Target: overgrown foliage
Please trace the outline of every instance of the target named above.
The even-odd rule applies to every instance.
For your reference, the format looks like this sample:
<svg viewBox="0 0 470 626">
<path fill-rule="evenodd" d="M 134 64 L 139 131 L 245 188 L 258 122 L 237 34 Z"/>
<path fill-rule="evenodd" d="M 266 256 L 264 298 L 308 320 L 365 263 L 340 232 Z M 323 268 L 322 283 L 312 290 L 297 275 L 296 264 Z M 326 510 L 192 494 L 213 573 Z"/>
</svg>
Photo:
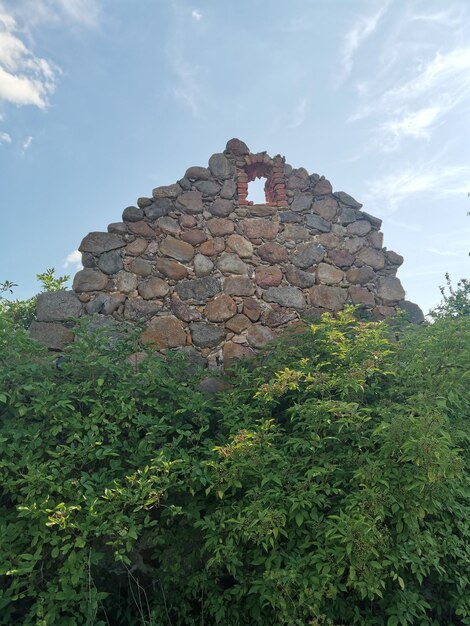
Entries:
<svg viewBox="0 0 470 626">
<path fill-rule="evenodd" d="M 28 329 L 35 317 L 37 299 L 37 295 L 25 300 L 16 299 L 11 300 L 2 295 L 6 293 L 13 294 L 14 290 L 18 285 L 11 281 L 7 280 L 0 284 L 0 313 L 9 316 L 17 325 Z M 35 275 L 41 286 L 40 293 L 59 291 L 65 289 L 65 285 L 70 279 L 69 275 L 55 277 L 55 268 L 48 268 L 42 273 Z"/>
<path fill-rule="evenodd" d="M 47 354 L 5 315 L 0 315 L 0 623 L 48 626 L 114 625 L 233 626 L 264 625 L 470 625 L 469 561 L 470 488 L 468 478 L 469 454 L 470 318 L 447 316 L 428 326 L 391 329 L 387 324 L 358 321 L 350 310 L 333 317 L 327 315 L 304 332 L 291 332 L 257 360 L 237 365 L 229 376 L 230 389 L 215 395 L 205 395 L 200 388 L 201 373 L 175 353 L 163 358 L 142 351 L 134 336 L 108 337 L 105 332 L 78 330 L 76 340 L 59 359 Z"/>
</svg>

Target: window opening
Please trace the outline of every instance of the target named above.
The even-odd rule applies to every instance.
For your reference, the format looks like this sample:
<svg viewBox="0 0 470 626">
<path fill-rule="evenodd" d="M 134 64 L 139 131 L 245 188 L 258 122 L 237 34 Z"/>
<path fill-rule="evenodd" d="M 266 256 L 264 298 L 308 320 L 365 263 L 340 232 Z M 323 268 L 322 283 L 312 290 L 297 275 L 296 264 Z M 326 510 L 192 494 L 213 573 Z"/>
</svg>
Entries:
<svg viewBox="0 0 470 626">
<path fill-rule="evenodd" d="M 247 198 L 248 202 L 252 202 L 254 204 L 266 204 L 267 200 L 265 190 L 265 185 L 267 181 L 267 177 L 260 177 L 248 182 L 248 194 Z"/>
</svg>

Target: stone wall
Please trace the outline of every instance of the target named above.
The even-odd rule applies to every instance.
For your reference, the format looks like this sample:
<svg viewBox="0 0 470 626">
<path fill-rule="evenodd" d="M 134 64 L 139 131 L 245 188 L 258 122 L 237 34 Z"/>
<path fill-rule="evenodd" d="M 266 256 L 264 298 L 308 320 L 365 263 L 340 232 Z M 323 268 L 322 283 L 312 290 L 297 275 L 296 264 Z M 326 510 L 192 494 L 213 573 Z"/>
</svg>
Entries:
<svg viewBox="0 0 470 626">
<path fill-rule="evenodd" d="M 75 274 L 72 291 L 39 296 L 36 322 L 31 326 L 31 333 L 52 349 L 60 350 L 74 336 L 66 318 L 94 314 L 98 323 L 106 324 L 145 321 L 146 328 L 141 339 L 159 351 L 169 348 L 183 350 L 212 367 L 229 364 L 234 358 L 252 354 L 283 329 L 305 316 L 340 310 L 348 303 L 363 305 L 377 320 L 394 314 L 397 307 L 406 308 L 418 322 L 423 318 L 417 306 L 404 300 L 405 293 L 395 272 L 404 260 L 400 255 L 384 248 L 380 220 L 361 210 L 362 205 L 344 191 L 334 192 L 329 181 L 302 168 L 292 169 L 279 154 L 271 159 L 266 153 L 252 154 L 243 142 L 232 138 L 223 153 L 211 155 L 207 167 L 191 166 L 176 184 L 154 188 L 152 197 L 139 197 L 137 205 L 124 209 L 121 222 L 110 224 L 107 232 L 90 232 L 80 244 L 84 269 Z M 265 177 L 266 204 L 254 204 L 247 199 L 249 181 Z"/>
</svg>

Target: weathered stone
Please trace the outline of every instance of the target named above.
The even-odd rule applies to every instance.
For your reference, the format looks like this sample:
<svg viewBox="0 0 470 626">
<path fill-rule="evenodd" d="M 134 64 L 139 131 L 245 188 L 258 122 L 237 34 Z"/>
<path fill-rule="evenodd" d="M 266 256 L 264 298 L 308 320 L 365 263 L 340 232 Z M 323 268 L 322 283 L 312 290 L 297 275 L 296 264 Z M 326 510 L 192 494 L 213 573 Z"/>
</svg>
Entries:
<svg viewBox="0 0 470 626">
<path fill-rule="evenodd" d="M 181 231 L 180 225 L 179 225 L 178 221 L 170 217 L 166 216 L 157 219 L 156 225 L 163 233 L 173 235 L 178 235 Z"/>
<path fill-rule="evenodd" d="M 303 269 L 307 268 L 322 261 L 325 255 L 325 249 L 320 244 L 312 243 L 299 244 L 296 251 L 292 256 L 292 263 L 296 266 Z"/>
<path fill-rule="evenodd" d="M 194 246 L 198 245 L 202 243 L 207 240 L 207 236 L 203 230 L 197 229 L 186 231 L 180 235 L 180 239 Z"/>
<path fill-rule="evenodd" d="M 403 256 L 400 255 L 393 251 L 390 250 L 386 252 L 386 256 L 389 262 L 394 265 L 398 266 L 402 265 L 402 264 L 404 260 Z"/>
<path fill-rule="evenodd" d="M 180 195 L 182 191 L 181 187 L 177 184 L 171 184 L 173 185 L 161 186 L 153 189 L 152 194 L 154 199 L 161 198 L 166 198 L 175 199 Z"/>
<path fill-rule="evenodd" d="M 405 292 L 401 284 L 400 280 L 396 277 L 390 276 L 385 277 L 379 277 L 377 281 L 377 293 L 379 297 L 388 302 L 403 300 L 405 296 Z"/>
<path fill-rule="evenodd" d="M 239 274 L 247 274 L 248 268 L 246 264 L 240 259 L 238 255 L 224 252 L 221 255 L 217 263 L 217 266 L 220 271 L 224 273 Z"/>
<path fill-rule="evenodd" d="M 286 278 L 291 284 L 301 288 L 306 288 L 314 285 L 316 280 L 314 274 L 299 269 L 293 265 L 288 265 L 286 269 Z"/>
<path fill-rule="evenodd" d="M 171 309 L 174 314 L 180 319 L 186 322 L 189 322 L 198 320 L 201 318 L 201 314 L 193 307 L 181 301 L 177 295 L 173 294 L 171 298 Z"/>
<path fill-rule="evenodd" d="M 138 256 L 144 253 L 147 248 L 148 244 L 147 240 L 143 238 L 137 238 L 132 242 L 127 245 L 125 249 L 125 254 L 133 256 Z"/>
<path fill-rule="evenodd" d="M 176 206 L 180 209 L 190 214 L 197 214 L 202 212 L 204 208 L 201 191 L 188 191 L 181 194 L 177 199 Z"/>
<path fill-rule="evenodd" d="M 118 234 L 119 235 L 123 235 L 127 233 L 127 226 L 125 223 L 119 222 L 117 223 L 112 223 L 108 225 L 107 229 L 108 233 Z"/>
<path fill-rule="evenodd" d="M 244 276 L 231 276 L 224 279 L 224 284 L 223 288 L 224 292 L 229 295 L 240 296 L 249 296 L 254 294 L 255 288 L 253 281 L 249 278 Z"/>
<path fill-rule="evenodd" d="M 214 181 L 210 180 L 206 180 L 195 183 L 196 189 L 206 198 L 212 198 L 216 196 L 220 192 L 221 188 L 220 184 Z"/>
<path fill-rule="evenodd" d="M 125 301 L 127 297 L 123 294 L 113 293 L 111 294 L 99 293 L 95 298 L 86 305 L 86 312 L 91 315 L 95 314 L 112 315 Z"/>
<path fill-rule="evenodd" d="M 148 260 L 143 259 L 140 257 L 136 257 L 129 265 L 129 271 L 139 276 L 146 277 L 152 275 L 153 266 L 152 262 Z"/>
<path fill-rule="evenodd" d="M 263 296 L 266 301 L 270 302 L 274 302 L 282 306 L 291 308 L 300 309 L 305 308 L 305 299 L 301 290 L 292 286 L 284 286 L 280 287 L 270 287 L 265 291 Z"/>
<path fill-rule="evenodd" d="M 406 314 L 407 319 L 412 323 L 417 324 L 422 324 L 425 320 L 424 315 L 422 311 L 418 305 L 412 302 L 405 300 L 399 303 L 399 308 L 403 310 Z"/>
<path fill-rule="evenodd" d="M 381 320 L 385 319 L 388 317 L 392 317 L 395 315 L 396 311 L 394 307 L 382 305 L 380 305 L 376 307 L 371 311 L 376 319 Z"/>
<path fill-rule="evenodd" d="M 227 321 L 225 325 L 227 329 L 233 332 L 238 334 L 247 329 L 251 324 L 250 320 L 245 315 L 241 314 L 237 314 Z"/>
<path fill-rule="evenodd" d="M 375 305 L 375 298 L 372 292 L 365 288 L 357 286 L 351 286 L 349 289 L 349 296 L 353 304 Z"/>
<path fill-rule="evenodd" d="M 123 210 L 122 218 L 124 222 L 136 222 L 142 220 L 144 217 L 144 212 L 142 208 L 134 207 L 135 206 L 130 206 Z"/>
<path fill-rule="evenodd" d="M 254 298 L 248 298 L 243 301 L 243 313 L 253 322 L 260 320 L 262 308 L 260 302 Z"/>
<path fill-rule="evenodd" d="M 228 217 L 232 212 L 234 208 L 233 202 L 227 199 L 217 198 L 209 207 L 209 212 L 213 215 L 217 217 Z"/>
<path fill-rule="evenodd" d="M 96 260 L 91 253 L 82 253 L 81 257 L 81 261 L 83 268 L 95 268 L 97 267 L 96 262 Z"/>
<path fill-rule="evenodd" d="M 357 220 L 360 214 L 354 208 L 345 207 L 341 209 L 339 216 L 339 222 L 344 225 L 354 222 Z"/>
<path fill-rule="evenodd" d="M 138 291 L 142 298 L 148 300 L 156 298 L 163 298 L 168 294 L 169 290 L 169 286 L 166 281 L 161 279 L 157 277 L 153 277 L 141 282 L 138 287 Z"/>
<path fill-rule="evenodd" d="M 330 181 L 322 177 L 317 183 L 314 188 L 314 192 L 316 196 L 331 194 L 333 190 Z"/>
<path fill-rule="evenodd" d="M 186 357 L 188 364 L 187 369 L 188 373 L 192 373 L 196 372 L 199 368 L 205 368 L 206 364 L 206 360 L 199 352 L 194 346 L 188 345 L 190 346 L 185 346 L 179 349 L 178 352 Z"/>
<path fill-rule="evenodd" d="M 341 268 L 349 268 L 353 264 L 354 260 L 354 256 L 345 250 L 334 249 L 329 251 L 328 252 L 328 258 L 331 262 L 333 264 Z"/>
<path fill-rule="evenodd" d="M 214 267 L 213 263 L 210 259 L 205 256 L 201 254 L 197 254 L 194 258 L 194 270 L 197 277 L 207 276 L 211 273 Z"/>
<path fill-rule="evenodd" d="M 341 244 L 342 240 L 337 234 L 331 232 L 318 235 L 316 238 L 321 245 L 325 248 L 329 249 L 334 249 L 338 248 Z"/>
<path fill-rule="evenodd" d="M 288 240 L 297 241 L 308 241 L 311 237 L 310 232 L 305 228 L 299 224 L 286 224 L 283 231 L 284 238 Z"/>
<path fill-rule="evenodd" d="M 286 262 L 288 258 L 287 254 L 287 250 L 282 246 L 276 243 L 269 242 L 261 245 L 257 248 L 256 253 L 261 259 L 269 263 L 274 264 Z"/>
<path fill-rule="evenodd" d="M 307 173 L 307 176 L 304 175 L 305 171 L 301 168 L 304 171 L 294 171 L 289 177 L 286 185 L 287 189 L 292 190 L 298 189 L 299 190 L 306 190 L 309 186 L 310 182 Z"/>
<path fill-rule="evenodd" d="M 97 264 L 99 269 L 106 274 L 110 275 L 119 272 L 123 267 L 123 261 L 121 255 L 120 250 L 114 250 L 107 252 L 103 253 L 99 258 Z"/>
<path fill-rule="evenodd" d="M 232 251 L 236 253 L 239 257 L 244 258 L 250 258 L 253 254 L 253 247 L 252 243 L 240 235 L 233 234 L 228 237 L 227 242 L 227 247 Z"/>
<path fill-rule="evenodd" d="M 176 261 L 164 258 L 158 258 L 156 261 L 156 268 L 160 273 L 169 278 L 173 280 L 179 281 L 187 276 L 187 268 L 183 265 Z"/>
<path fill-rule="evenodd" d="M 324 198 L 315 200 L 312 206 L 312 211 L 318 215 L 326 220 L 331 221 L 336 215 L 338 208 L 337 201 L 333 197 L 329 196 Z"/>
<path fill-rule="evenodd" d="M 76 295 L 71 291 L 58 291 L 42 293 L 37 296 L 37 302 L 36 317 L 38 322 L 46 322 L 63 321 L 72 317 L 78 317 L 81 313 L 82 305 Z"/>
<path fill-rule="evenodd" d="M 204 313 L 207 319 L 212 322 L 225 322 L 236 314 L 237 308 L 235 301 L 229 296 L 225 294 L 222 294 L 217 296 L 212 300 L 208 302 L 204 310 Z"/>
<path fill-rule="evenodd" d="M 278 308 L 273 308 L 265 311 L 262 318 L 263 324 L 271 328 L 277 327 L 291 322 L 297 317 L 295 312 L 291 310 L 279 306 Z M 273 307 L 277 306 L 274 303 Z"/>
<path fill-rule="evenodd" d="M 332 265 L 325 263 L 320 263 L 318 266 L 316 276 L 317 274 L 317 282 L 324 284 L 336 284 L 341 282 L 344 278 L 344 274 L 342 270 L 337 268 Z"/>
<path fill-rule="evenodd" d="M 152 198 L 146 197 L 140 197 L 137 199 L 137 203 L 138 207 L 143 209 L 151 205 L 153 200 Z"/>
<path fill-rule="evenodd" d="M 228 180 L 228 179 L 224 181 L 222 188 L 220 192 L 220 196 L 221 198 L 231 200 L 234 196 L 236 192 L 236 185 L 234 181 L 232 180 Z"/>
<path fill-rule="evenodd" d="M 228 382 L 219 378 L 213 377 L 206 377 L 200 381 L 199 387 L 202 392 L 207 396 L 214 394 L 219 393 L 226 391 L 232 387 Z"/>
<path fill-rule="evenodd" d="M 282 280 L 283 276 L 282 272 L 279 267 L 275 266 L 258 266 L 255 271 L 255 278 L 256 282 L 259 286 L 264 288 L 273 286 L 274 287 L 279 286 Z"/>
<path fill-rule="evenodd" d="M 185 177 L 189 179 L 200 180 L 207 180 L 211 177 L 208 168 L 196 166 L 192 166 L 186 170 Z"/>
<path fill-rule="evenodd" d="M 274 338 L 275 334 L 268 328 L 262 325 L 257 325 L 253 324 L 248 328 L 247 335 L 247 339 L 250 345 L 255 348 L 261 348 Z"/>
<path fill-rule="evenodd" d="M 370 267 L 364 267 L 358 268 L 354 267 L 346 272 L 346 279 L 349 283 L 354 284 L 365 284 L 373 280 L 376 275 Z"/>
<path fill-rule="evenodd" d="M 153 220 L 168 214 L 172 210 L 173 206 L 173 202 L 168 198 L 158 198 L 151 204 L 144 209 L 145 214 L 148 219 Z"/>
<path fill-rule="evenodd" d="M 358 237 L 353 237 L 343 242 L 343 249 L 352 254 L 357 253 L 360 249 L 364 247 L 365 243 L 365 239 Z"/>
<path fill-rule="evenodd" d="M 223 239 L 221 240 L 217 239 L 211 239 L 205 242 L 199 246 L 199 252 L 207 256 L 213 256 L 217 254 L 225 249 L 225 245 Z"/>
<path fill-rule="evenodd" d="M 233 138 L 227 142 L 226 147 L 226 151 L 236 156 L 242 156 L 250 153 L 249 149 L 245 143 L 237 138 Z"/>
<path fill-rule="evenodd" d="M 379 230 L 382 224 L 382 220 L 363 211 L 360 214 L 362 219 L 366 219 L 371 222 L 372 227 L 378 230 Z"/>
<path fill-rule="evenodd" d="M 188 243 L 178 240 L 171 236 L 167 236 L 162 242 L 160 246 L 160 252 L 164 255 L 180 261 L 187 262 L 193 258 L 194 254 L 194 248 Z"/>
<path fill-rule="evenodd" d="M 313 199 L 313 194 L 307 193 L 300 193 L 295 196 L 293 201 L 290 207 L 291 211 L 298 212 L 308 211 L 311 207 Z"/>
<path fill-rule="evenodd" d="M 356 201 L 353 197 L 346 193 L 342 191 L 338 191 L 340 192 L 335 192 L 334 195 L 341 203 L 349 207 L 360 209 L 363 205 Z"/>
<path fill-rule="evenodd" d="M 50 350 L 55 350 L 60 351 L 64 349 L 68 343 L 72 342 L 74 338 L 73 332 L 61 324 L 36 321 L 33 321 L 29 329 L 30 337 L 41 343 Z"/>
<path fill-rule="evenodd" d="M 124 311 L 124 319 L 131 321 L 146 321 L 156 315 L 162 308 L 162 304 L 155 302 L 138 298 L 130 298 L 126 300 Z"/>
<path fill-rule="evenodd" d="M 281 224 L 286 223 L 298 223 L 302 221 L 302 216 L 295 213 L 291 211 L 283 211 L 279 213 L 279 217 Z"/>
<path fill-rule="evenodd" d="M 243 222 L 243 227 L 245 235 L 250 239 L 263 239 L 272 240 L 277 236 L 279 229 L 278 223 L 269 220 L 261 219 L 250 219 Z"/>
<path fill-rule="evenodd" d="M 225 338 L 225 333 L 224 328 L 201 322 L 194 322 L 190 324 L 190 327 L 193 344 L 201 348 L 209 347 L 213 347 L 219 344 Z"/>
<path fill-rule="evenodd" d="M 116 279 L 115 281 L 117 290 L 123 293 L 130 293 L 137 288 L 137 277 L 135 274 L 122 270 L 116 275 Z"/>
<path fill-rule="evenodd" d="M 382 252 L 372 248 L 368 247 L 363 247 L 359 252 L 356 257 L 356 259 L 371 267 L 376 270 L 381 269 L 385 266 L 385 260 L 384 256 Z"/>
<path fill-rule="evenodd" d="M 254 355 L 254 351 L 250 348 L 233 342 L 225 342 L 223 349 L 223 360 L 225 369 L 227 369 L 236 361 L 242 358 L 250 358 Z"/>
<path fill-rule="evenodd" d="M 192 186 L 192 184 L 191 182 L 188 178 L 184 177 L 183 178 L 178 181 L 177 181 L 183 191 L 187 191 L 191 190 Z"/>
<path fill-rule="evenodd" d="M 378 231 L 373 231 L 369 234 L 368 239 L 369 241 L 373 248 L 380 249 L 383 247 L 383 233 Z"/>
<path fill-rule="evenodd" d="M 142 335 L 142 341 L 149 344 L 157 349 L 172 348 L 186 345 L 186 333 L 180 321 L 174 317 L 168 316 L 159 316 L 152 319 L 149 323 L 148 328 Z"/>
<path fill-rule="evenodd" d="M 112 250 L 124 247 L 125 243 L 119 235 L 113 233 L 99 232 L 91 232 L 83 239 L 79 247 L 79 251 L 84 252 L 88 252 L 97 255 Z"/>
<path fill-rule="evenodd" d="M 310 214 L 306 216 L 306 223 L 308 227 L 318 231 L 324 233 L 331 231 L 331 223 L 326 220 L 318 215 L 314 214 Z"/>
<path fill-rule="evenodd" d="M 232 220 L 221 218 L 214 218 L 207 221 L 207 227 L 212 235 L 215 237 L 219 237 L 223 236 L 228 235 L 234 232 L 234 224 Z"/>
<path fill-rule="evenodd" d="M 310 305 L 320 307 L 334 311 L 339 310 L 343 308 L 347 298 L 348 290 L 340 287 L 323 285 L 317 285 L 310 288 L 309 291 Z"/>
<path fill-rule="evenodd" d="M 148 223 L 142 220 L 143 221 L 133 222 L 129 223 L 128 227 L 131 232 L 139 237 L 143 237 L 149 239 L 153 239 L 155 236 L 155 232 Z"/>
<path fill-rule="evenodd" d="M 371 225 L 369 221 L 365 220 L 359 220 L 352 223 L 347 226 L 347 233 L 350 235 L 364 236 L 371 231 Z"/>
<path fill-rule="evenodd" d="M 108 280 L 107 276 L 101 272 L 93 269 L 85 268 L 76 274 L 73 281 L 73 289 L 75 292 L 100 291 L 106 287 Z"/>
<path fill-rule="evenodd" d="M 225 155 L 221 154 L 214 154 L 210 157 L 209 162 L 209 168 L 212 174 L 215 178 L 222 179 L 227 179 L 231 177 L 233 172 L 233 167 L 225 156 Z"/>
<path fill-rule="evenodd" d="M 192 228 L 196 226 L 197 225 L 197 221 L 196 217 L 191 215 L 185 214 L 184 214 L 179 217 L 179 222 L 182 227 L 187 228 Z"/>
<path fill-rule="evenodd" d="M 221 291 L 221 287 L 219 279 L 208 275 L 207 277 L 197 278 L 190 280 L 183 280 L 176 285 L 176 291 L 182 300 L 192 300 L 197 304 L 204 304 L 211 298 Z"/>
</svg>

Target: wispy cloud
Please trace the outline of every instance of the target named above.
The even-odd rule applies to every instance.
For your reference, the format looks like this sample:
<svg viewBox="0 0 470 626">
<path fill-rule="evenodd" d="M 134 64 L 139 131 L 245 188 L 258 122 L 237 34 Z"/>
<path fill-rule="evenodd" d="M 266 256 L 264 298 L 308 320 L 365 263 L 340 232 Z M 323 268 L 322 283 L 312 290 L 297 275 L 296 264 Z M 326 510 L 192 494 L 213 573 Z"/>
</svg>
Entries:
<svg viewBox="0 0 470 626">
<path fill-rule="evenodd" d="M 36 56 L 26 45 L 19 35 L 19 27 L 11 14 L 7 13 L 2 4 L 0 4 L 0 100 L 19 105 L 32 105 L 42 109 L 46 108 L 48 104 L 48 97 L 54 92 L 60 70 L 55 64 L 43 58 Z"/>
<path fill-rule="evenodd" d="M 15 9 L 15 15 L 22 18 L 31 27 L 36 27 L 45 23 L 52 24 L 58 24 L 66 22 L 77 24 L 90 28 L 96 27 L 99 23 L 101 16 L 101 0 L 16 0 Z"/>
<path fill-rule="evenodd" d="M 407 6 L 399 16 L 394 27 L 384 38 L 373 77 L 357 82 L 356 87 L 359 103 L 348 122 L 368 121 L 372 126 L 367 148 L 387 152 L 397 150 L 405 139 L 429 140 L 437 128 L 450 119 L 450 115 L 461 105 L 470 106 L 470 48 L 468 44 L 468 31 L 470 27 L 470 13 L 464 3 L 456 2 L 451 9 L 422 11 L 415 5 Z"/>
<path fill-rule="evenodd" d="M 341 44 L 339 53 L 341 66 L 340 72 L 336 79 L 336 86 L 339 86 L 350 74 L 352 70 L 355 56 L 361 46 L 376 30 L 382 18 L 388 10 L 389 0 L 385 0 L 379 8 L 358 17 L 344 37 Z"/>
<path fill-rule="evenodd" d="M 67 268 L 71 266 L 76 270 L 74 271 L 80 271 L 83 267 L 81 262 L 82 258 L 81 253 L 77 250 L 72 251 L 66 258 L 63 264 L 63 268 Z"/>
<path fill-rule="evenodd" d="M 12 138 L 11 137 L 8 133 L 4 132 L 0 132 L 0 144 L 5 143 L 10 143 L 12 142 Z"/>
<path fill-rule="evenodd" d="M 197 21 L 200 21 L 202 18 L 203 17 L 201 12 L 199 10 L 195 9 L 191 12 L 192 17 Z"/>
<path fill-rule="evenodd" d="M 470 165 L 445 166 L 426 163 L 421 165 L 411 164 L 399 172 L 386 175 L 368 183 L 364 199 L 367 204 L 376 206 L 379 213 L 386 215 L 395 212 L 404 201 L 409 200 L 414 196 L 421 194 L 433 194 L 439 197 L 448 197 L 458 194 L 468 183 L 470 176 Z"/>
<path fill-rule="evenodd" d="M 308 100 L 304 97 L 299 100 L 296 104 L 289 118 L 291 120 L 288 124 L 289 129 L 295 129 L 301 126 L 305 120 L 306 116 Z"/>
</svg>

